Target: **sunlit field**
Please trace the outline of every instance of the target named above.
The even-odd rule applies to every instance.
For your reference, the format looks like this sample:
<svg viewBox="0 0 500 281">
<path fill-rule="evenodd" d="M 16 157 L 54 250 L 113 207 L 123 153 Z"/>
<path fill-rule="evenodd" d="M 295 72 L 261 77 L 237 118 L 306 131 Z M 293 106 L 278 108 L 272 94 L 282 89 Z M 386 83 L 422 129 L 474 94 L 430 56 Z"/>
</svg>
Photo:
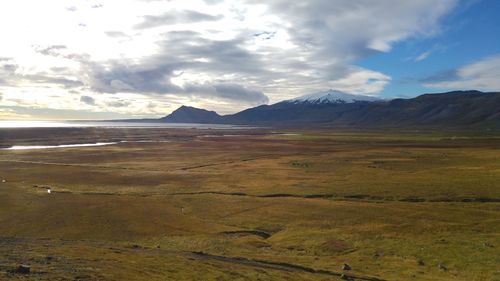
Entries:
<svg viewBox="0 0 500 281">
<path fill-rule="evenodd" d="M 0 271 L 0 279 L 13 280 L 331 280 L 342 278 L 352 280 L 499 280 L 500 248 L 500 139 L 494 134 L 471 137 L 468 132 L 384 132 L 297 130 L 239 130 L 59 128 L 55 129 L 0 129 L 0 146 L 118 142 L 112 145 L 93 147 L 65 147 L 30 150 L 0 150 Z M 12 273 L 20 265 L 30 265 L 31 273 L 27 275 Z"/>
</svg>

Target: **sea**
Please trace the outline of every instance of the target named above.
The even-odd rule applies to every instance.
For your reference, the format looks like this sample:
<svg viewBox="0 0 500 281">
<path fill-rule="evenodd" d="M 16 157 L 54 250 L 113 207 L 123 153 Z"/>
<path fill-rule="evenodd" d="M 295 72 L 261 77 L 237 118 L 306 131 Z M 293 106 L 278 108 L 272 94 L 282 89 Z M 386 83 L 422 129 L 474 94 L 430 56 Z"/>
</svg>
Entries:
<svg viewBox="0 0 500 281">
<path fill-rule="evenodd" d="M 236 130 L 258 128 L 248 126 L 221 124 L 207 124 L 185 123 L 134 122 L 128 122 L 114 121 L 110 122 L 100 121 L 50 121 L 4 120 L 0 120 L 0 129 L 33 128 L 84 128 L 89 127 L 112 128 L 192 128 L 205 130 L 214 129 L 223 129 L 227 130 L 234 129 Z M 26 150 L 49 149 L 66 148 L 87 147 L 116 145 L 121 143 L 134 142 L 149 142 L 153 143 L 170 142 L 163 140 L 139 140 L 137 141 L 127 141 L 107 142 L 85 143 L 69 144 L 47 145 L 16 145 L 8 147 L 0 147 L 0 150 Z M 230 137 L 234 135 L 226 135 Z"/>
<path fill-rule="evenodd" d="M 207 129 L 251 129 L 256 127 L 238 125 L 220 124 L 208 124 L 186 123 L 171 123 L 149 122 L 140 122 L 104 121 L 39 121 L 17 120 L 0 120 L 0 128 L 61 128 L 84 127 L 93 127 L 116 128 L 184 128 Z"/>
</svg>

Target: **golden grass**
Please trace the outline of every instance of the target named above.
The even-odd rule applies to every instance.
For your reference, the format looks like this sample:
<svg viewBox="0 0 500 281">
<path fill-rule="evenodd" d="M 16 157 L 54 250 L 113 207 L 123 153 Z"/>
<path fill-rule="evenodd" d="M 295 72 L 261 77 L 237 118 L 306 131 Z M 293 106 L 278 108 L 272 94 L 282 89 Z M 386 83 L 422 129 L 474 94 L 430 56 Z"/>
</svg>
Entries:
<svg viewBox="0 0 500 281">
<path fill-rule="evenodd" d="M 500 198 L 500 146 L 495 136 L 452 138 L 434 133 L 408 134 L 365 132 L 334 132 L 304 131 L 297 135 L 269 135 L 253 132 L 251 136 L 223 137 L 206 137 L 207 131 L 155 130 L 152 138 L 171 138 L 173 143 L 124 143 L 114 146 L 32 151 L 0 151 L 0 178 L 8 181 L 0 184 L 0 253 L 0 271 L 5 271 L 21 263 L 31 264 L 33 273 L 27 276 L 11 275 L 0 272 L 0 277 L 36 280 L 72 279 L 79 276 L 84 280 L 327 280 L 337 277 L 290 268 L 270 268 L 262 264 L 243 264 L 235 260 L 224 260 L 192 254 L 199 251 L 216 256 L 297 265 L 339 273 L 344 262 L 353 267 L 350 274 L 375 277 L 387 280 L 500 280 L 498 269 L 500 262 L 500 202 L 493 202 Z M 126 131 L 127 138 L 146 137 L 146 132 Z M 267 239 L 251 233 L 242 231 L 263 231 L 271 236 Z M 53 194 L 46 194 L 45 186 L 52 187 Z M 116 136 L 124 132 L 113 132 L 105 134 Z M 22 141 L 31 142 L 25 133 Z M 439 269 L 438 264 L 444 265 L 448 270 Z"/>
</svg>

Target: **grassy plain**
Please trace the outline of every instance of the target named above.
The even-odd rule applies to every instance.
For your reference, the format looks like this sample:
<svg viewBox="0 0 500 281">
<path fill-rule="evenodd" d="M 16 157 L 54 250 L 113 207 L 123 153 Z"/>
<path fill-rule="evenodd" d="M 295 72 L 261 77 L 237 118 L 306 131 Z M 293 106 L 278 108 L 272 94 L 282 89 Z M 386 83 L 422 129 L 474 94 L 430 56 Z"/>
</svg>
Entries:
<svg viewBox="0 0 500 281">
<path fill-rule="evenodd" d="M 338 280 L 341 273 L 354 280 L 500 280 L 500 137 L 494 133 L 477 135 L 466 132 L 385 132 L 321 130 L 238 130 L 65 128 L 61 129 L 0 129 L 0 146 L 128 140 L 111 146 L 36 150 L 0 150 L 0 179 L 7 181 L 0 184 L 0 280 Z M 31 274 L 11 273 L 20 263 L 31 266 Z M 346 262 L 353 269 L 345 272 L 340 268 Z"/>
</svg>

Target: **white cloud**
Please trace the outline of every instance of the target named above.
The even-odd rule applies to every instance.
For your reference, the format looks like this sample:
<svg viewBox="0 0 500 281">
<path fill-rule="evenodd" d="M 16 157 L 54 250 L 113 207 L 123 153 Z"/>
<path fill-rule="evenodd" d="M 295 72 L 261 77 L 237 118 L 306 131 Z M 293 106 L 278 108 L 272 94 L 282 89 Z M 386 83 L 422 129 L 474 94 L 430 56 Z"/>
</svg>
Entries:
<svg viewBox="0 0 500 281">
<path fill-rule="evenodd" d="M 0 106 L 0 120 L 11 119 L 27 119 L 33 117 L 30 115 L 24 114 L 20 114 L 15 111 L 15 110 L 8 108 L 1 108 Z"/>
<path fill-rule="evenodd" d="M 227 113 L 268 101 L 275 102 L 314 91 L 332 88 L 348 92 L 364 94 L 377 94 L 390 82 L 391 78 L 375 69 L 365 69 L 354 65 L 355 61 L 380 52 L 389 52 L 394 43 L 412 37 L 427 36 L 439 33 L 439 19 L 453 8 L 457 0 L 430 0 L 408 1 L 384 0 L 316 0 L 302 1 L 220 0 L 148 1 L 144 0 L 100 1 L 79 0 L 65 1 L 61 0 L 47 1 L 20 0 L 0 2 L 0 32 L 3 42 L 0 46 L 0 88 L 5 94 L 2 102 L 27 107 L 61 109 L 81 109 L 80 96 L 88 96 L 95 100 L 94 105 L 82 104 L 90 111 L 118 111 L 124 114 L 139 114 L 164 115 L 180 104 L 198 106 Z"/>
<path fill-rule="evenodd" d="M 485 58 L 475 63 L 464 66 L 455 70 L 449 71 L 443 74 L 436 75 L 435 77 L 431 77 L 424 80 L 425 85 L 429 87 L 440 88 L 465 89 L 472 89 L 490 91 L 500 91 L 500 54 Z"/>
<path fill-rule="evenodd" d="M 418 61 L 422 61 L 428 58 L 431 53 L 431 51 L 428 51 L 424 52 L 417 56 L 414 60 L 418 62 Z"/>
</svg>

